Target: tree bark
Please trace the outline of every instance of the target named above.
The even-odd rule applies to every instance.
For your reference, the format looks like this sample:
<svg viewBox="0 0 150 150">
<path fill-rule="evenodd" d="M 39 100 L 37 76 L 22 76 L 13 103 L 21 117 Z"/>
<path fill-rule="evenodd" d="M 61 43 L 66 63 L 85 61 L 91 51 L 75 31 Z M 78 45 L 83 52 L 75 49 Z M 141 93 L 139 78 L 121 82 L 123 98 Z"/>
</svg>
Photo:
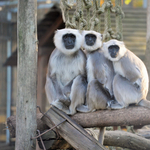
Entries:
<svg viewBox="0 0 150 150">
<path fill-rule="evenodd" d="M 149 74 L 150 76 L 150 0 L 147 0 L 147 30 L 146 43 L 147 41 L 146 46 L 146 51 L 145 60 L 146 66 Z M 148 93 L 147 99 L 150 100 L 150 90 Z M 150 81 L 149 84 L 150 86 Z"/>
<path fill-rule="evenodd" d="M 37 13 L 37 1 L 35 0 L 18 0 L 18 4 L 17 29 L 18 60 L 17 61 L 18 65 L 16 66 L 18 67 L 17 74 L 18 79 L 17 86 L 17 92 L 16 113 L 16 142 L 15 149 L 18 150 L 31 150 L 35 149 L 35 141 L 31 140 L 32 137 L 36 135 L 36 130 L 37 126 L 36 119 L 36 112 L 37 82 L 37 51 L 38 53 L 37 44 L 37 17 L 36 19 Z"/>
<path fill-rule="evenodd" d="M 124 109 L 116 110 L 102 110 L 90 113 L 78 113 L 73 116 L 71 116 L 71 118 L 83 127 L 87 128 L 90 127 L 90 128 L 92 127 L 111 126 L 128 126 L 126 125 L 140 126 L 149 125 L 150 123 L 150 109 L 139 106 L 135 106 L 137 107 L 129 107 Z M 16 126 L 15 127 L 16 116 L 12 116 L 7 119 L 7 123 L 8 127 L 10 130 L 11 136 L 14 137 L 15 133 L 14 134 L 15 130 Z M 44 129 L 47 129 L 47 126 L 43 127 L 43 122 L 41 122 L 41 117 L 42 119 L 43 115 L 39 113 L 37 116 L 37 129 L 41 131 L 44 131 Z"/>
<path fill-rule="evenodd" d="M 111 146 L 126 148 L 128 148 L 134 150 L 149 150 L 150 148 L 150 140 L 144 138 L 134 134 L 128 132 L 120 131 L 106 131 L 104 139 L 104 145 Z"/>
<path fill-rule="evenodd" d="M 140 149 L 141 150 L 149 150 L 150 144 L 149 140 L 146 139 L 137 135 L 128 132 L 120 131 L 107 131 L 105 132 L 105 136 L 104 145 L 107 146 L 113 146 L 127 148 L 134 150 Z M 10 131 L 11 135 L 16 135 L 14 134 L 15 126 L 15 121 L 16 116 L 12 116 L 7 119 L 7 124 Z M 47 125 L 46 125 L 40 120 L 42 116 L 42 114 L 38 114 L 37 117 L 37 123 L 38 121 L 37 128 L 38 130 L 43 131 L 49 128 L 48 127 Z M 57 140 L 52 147 L 52 149 L 60 148 L 61 147 L 63 149 L 65 147 L 69 148 L 70 146 L 65 142 L 67 141 Z M 100 130 L 90 130 L 89 134 L 90 133 L 92 133 L 92 135 L 98 135 L 98 131 Z M 49 137 L 44 137 L 47 139 L 49 139 Z M 46 134 L 45 136 L 47 136 Z"/>
<path fill-rule="evenodd" d="M 150 123 L 150 109 L 148 108 L 143 107 L 139 106 L 130 106 L 130 107 L 118 110 L 100 110 L 95 112 L 89 113 L 78 113 L 71 117 L 71 118 L 83 127 L 86 128 L 106 126 L 131 126 L 129 125 L 140 126 L 149 125 Z"/>
</svg>

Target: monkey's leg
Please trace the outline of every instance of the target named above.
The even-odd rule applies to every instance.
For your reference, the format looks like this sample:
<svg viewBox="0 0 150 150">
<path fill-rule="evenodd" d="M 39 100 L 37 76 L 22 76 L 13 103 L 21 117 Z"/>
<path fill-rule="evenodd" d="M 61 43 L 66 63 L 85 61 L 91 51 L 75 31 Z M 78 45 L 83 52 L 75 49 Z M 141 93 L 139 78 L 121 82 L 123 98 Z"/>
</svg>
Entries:
<svg viewBox="0 0 150 150">
<path fill-rule="evenodd" d="M 60 88 L 56 79 L 53 79 L 49 77 L 47 77 L 46 82 L 45 88 L 48 101 L 49 101 L 49 103 L 53 105 L 59 109 L 62 110 L 68 109 L 68 107 L 60 101 L 63 99 L 67 100 L 63 94 L 62 93 L 61 88 Z"/>
<path fill-rule="evenodd" d="M 88 85 L 86 95 L 86 104 L 85 105 L 81 105 L 77 106 L 77 111 L 82 112 L 91 112 L 93 110 L 94 112 L 94 109 L 95 111 L 93 102 L 90 98 L 90 95 L 93 93 L 89 93 L 93 90 L 91 88 L 93 85 L 93 81 L 91 81 Z"/>
<path fill-rule="evenodd" d="M 142 99 L 144 100 L 142 100 L 137 104 L 144 107 L 150 108 L 150 101 L 148 100 Z"/>
<path fill-rule="evenodd" d="M 85 100 L 85 96 L 87 87 L 87 83 L 84 77 L 80 75 L 78 75 L 73 81 L 73 83 L 71 87 L 71 91 L 70 95 L 71 103 L 69 107 L 69 111 L 71 111 L 68 113 L 72 115 L 76 113 L 76 107 L 79 105 L 83 105 Z"/>
<path fill-rule="evenodd" d="M 103 87 L 99 82 L 97 79 L 95 79 L 91 81 L 88 85 L 86 96 L 86 103 L 87 103 L 86 105 L 82 105 L 78 107 L 77 108 L 78 111 L 81 112 L 89 112 L 93 111 L 97 109 L 106 109 L 107 105 L 107 103 L 109 100 L 109 98 L 105 92 Z"/>
<path fill-rule="evenodd" d="M 111 108 L 114 109 L 120 109 L 128 106 L 129 104 L 133 104 L 138 102 L 138 99 L 140 99 L 140 89 L 138 92 L 138 90 L 130 81 L 123 77 L 118 74 L 116 74 L 114 78 L 113 85 L 114 96 L 117 102 L 113 101 L 111 104 Z"/>
</svg>

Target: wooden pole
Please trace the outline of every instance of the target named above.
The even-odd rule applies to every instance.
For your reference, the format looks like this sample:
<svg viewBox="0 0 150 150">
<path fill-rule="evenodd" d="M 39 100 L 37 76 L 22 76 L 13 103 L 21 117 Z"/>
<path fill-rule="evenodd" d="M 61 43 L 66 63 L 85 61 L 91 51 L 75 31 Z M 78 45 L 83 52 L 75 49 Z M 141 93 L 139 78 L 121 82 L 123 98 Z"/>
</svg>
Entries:
<svg viewBox="0 0 150 150">
<path fill-rule="evenodd" d="M 37 125 L 36 120 L 36 108 L 37 86 L 37 54 L 38 50 L 37 45 L 37 17 L 36 19 L 37 13 L 37 1 L 35 0 L 18 0 L 18 4 L 17 29 L 17 33 L 18 55 L 18 70 L 17 75 L 18 79 L 17 86 L 17 92 L 16 113 L 16 142 L 15 149 L 18 150 L 31 150 L 35 149 L 36 146 L 34 146 L 35 143 L 36 142 L 30 139 L 35 136 L 36 132 Z"/>
<path fill-rule="evenodd" d="M 147 43 L 146 50 L 145 61 L 149 75 L 150 77 L 150 0 L 147 0 L 147 35 L 146 39 Z M 147 97 L 148 100 L 150 100 L 150 90 Z M 150 83 L 149 84 L 150 86 Z"/>
</svg>

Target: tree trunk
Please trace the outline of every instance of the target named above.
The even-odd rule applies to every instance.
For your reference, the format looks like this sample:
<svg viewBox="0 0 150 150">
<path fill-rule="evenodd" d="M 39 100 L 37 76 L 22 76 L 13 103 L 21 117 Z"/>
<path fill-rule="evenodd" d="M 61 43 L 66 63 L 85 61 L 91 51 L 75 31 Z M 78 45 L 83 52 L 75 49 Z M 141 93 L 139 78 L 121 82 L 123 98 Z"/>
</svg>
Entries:
<svg viewBox="0 0 150 150">
<path fill-rule="evenodd" d="M 146 51 L 145 60 L 146 66 L 149 74 L 150 76 L 150 0 L 147 0 L 147 33 L 146 42 L 147 40 Z M 150 100 L 150 90 L 147 97 L 148 100 Z M 149 83 L 150 85 L 150 82 Z"/>
<path fill-rule="evenodd" d="M 36 119 L 36 112 L 37 82 L 37 54 L 38 50 L 37 45 L 37 17 L 36 19 L 37 13 L 37 1 L 35 0 L 18 0 L 18 6 L 17 27 L 17 31 L 18 59 L 17 61 L 18 65 L 18 72 L 17 77 L 18 77 L 17 88 L 17 92 L 16 113 L 16 142 L 15 149 L 18 150 L 31 150 L 35 149 L 35 141 L 31 140 L 32 137 L 36 135 L 36 130 L 37 126 Z"/>
</svg>

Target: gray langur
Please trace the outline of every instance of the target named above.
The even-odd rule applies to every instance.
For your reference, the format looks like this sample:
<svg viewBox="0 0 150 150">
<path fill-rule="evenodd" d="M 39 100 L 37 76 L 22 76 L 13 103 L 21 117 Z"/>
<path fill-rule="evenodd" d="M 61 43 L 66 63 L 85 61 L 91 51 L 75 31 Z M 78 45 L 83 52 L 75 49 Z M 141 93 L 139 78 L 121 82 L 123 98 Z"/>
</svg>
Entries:
<svg viewBox="0 0 150 150">
<path fill-rule="evenodd" d="M 56 47 L 52 53 L 49 60 L 48 69 L 45 88 L 48 101 L 51 104 L 68 114 L 72 114 L 76 113 L 76 107 L 79 105 L 83 104 L 85 100 L 86 87 L 87 85 L 85 77 L 86 75 L 85 67 L 86 65 L 86 57 L 85 55 L 80 48 L 82 43 L 82 36 L 78 30 L 72 29 L 60 29 L 62 30 L 57 30 L 54 37 L 54 43 Z"/>
<path fill-rule="evenodd" d="M 114 72 L 112 64 L 112 62 L 105 58 L 105 57 L 101 49 L 102 43 L 102 36 L 100 33 L 93 31 L 83 31 L 83 38 L 84 38 L 82 46 L 85 50 L 87 54 L 87 62 L 86 66 L 87 72 L 87 76 L 88 84 L 86 96 L 86 105 L 82 105 L 77 107 L 77 110 L 80 112 L 89 112 L 100 109 L 106 109 L 107 107 L 107 102 L 110 101 L 113 96 L 112 84 L 114 76 Z"/>
<path fill-rule="evenodd" d="M 110 101 L 113 96 L 112 83 L 114 76 L 114 72 L 112 64 L 112 62 L 105 58 L 103 53 L 101 49 L 102 43 L 102 36 L 100 33 L 93 31 L 83 31 L 83 42 L 82 46 L 85 50 L 87 54 L 87 65 L 86 63 L 87 76 L 88 84 L 86 96 L 86 103 L 85 105 L 81 105 L 77 107 L 77 111 L 82 112 L 89 112 L 100 109 L 106 109 L 108 101 Z M 99 136 L 98 138 L 100 143 L 103 144 L 104 137 L 105 127 L 101 127 L 100 129 Z"/>
<path fill-rule="evenodd" d="M 143 106 L 148 107 L 150 108 L 150 102 L 146 100 L 147 95 L 149 87 L 149 79 L 148 75 L 147 70 L 144 64 L 136 55 L 126 48 L 124 42 L 116 40 L 111 40 L 103 44 L 103 49 L 105 57 L 109 59 L 109 60 L 113 62 L 113 66 L 116 74 L 114 78 L 113 85 L 114 96 L 116 100 L 109 104 L 112 109 L 120 109 L 128 106 L 131 104 L 135 104 Z"/>
</svg>

